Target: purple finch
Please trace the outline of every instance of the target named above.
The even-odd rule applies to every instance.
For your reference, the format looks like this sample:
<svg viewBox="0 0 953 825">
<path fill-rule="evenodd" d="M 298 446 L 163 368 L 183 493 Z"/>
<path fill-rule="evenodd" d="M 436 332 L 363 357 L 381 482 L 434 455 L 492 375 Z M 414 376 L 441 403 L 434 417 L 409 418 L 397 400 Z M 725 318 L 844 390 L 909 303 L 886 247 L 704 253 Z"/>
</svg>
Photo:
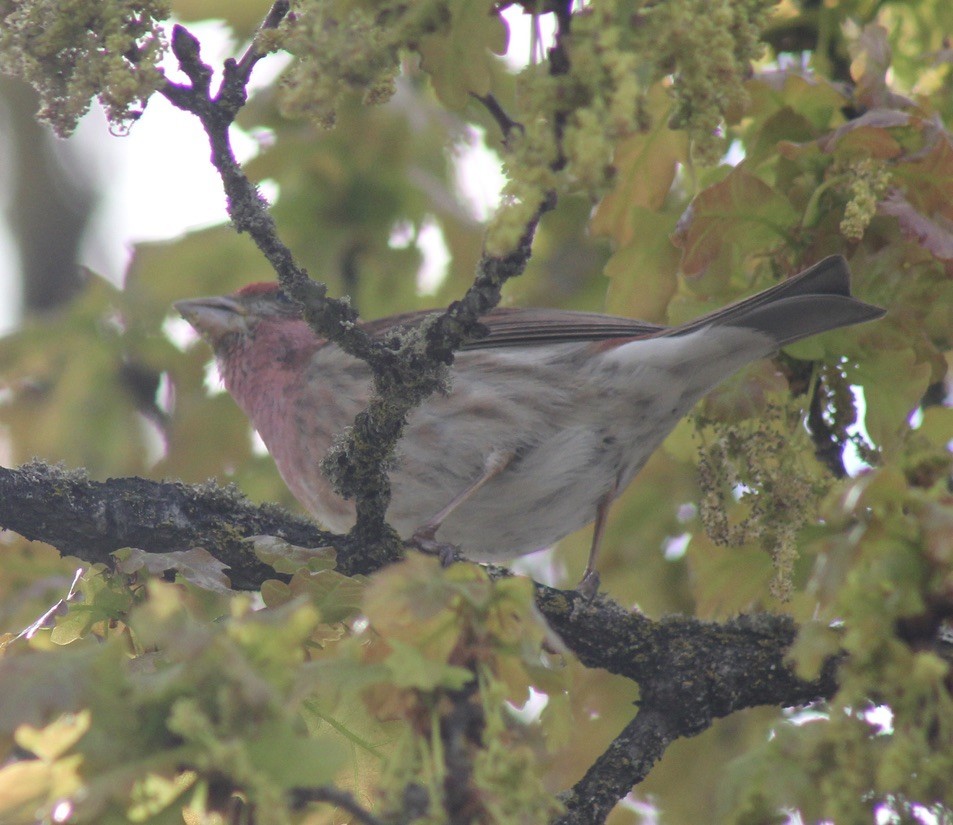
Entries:
<svg viewBox="0 0 953 825">
<path fill-rule="evenodd" d="M 704 394 L 745 365 L 775 352 L 782 346 L 822 332 L 879 318 L 884 310 L 852 298 L 845 259 L 832 256 L 766 291 L 677 327 L 664 327 L 619 317 L 548 309 L 496 309 L 482 318 L 490 334 L 457 352 L 449 394 L 432 396 L 410 414 L 392 477 L 393 496 L 387 519 L 401 535 L 426 545 L 453 545 L 473 561 L 499 561 L 544 548 L 585 525 L 596 522 L 586 581 L 593 584 L 595 558 L 609 507 L 678 422 Z M 327 528 L 345 532 L 354 522 L 354 505 L 335 494 L 319 467 L 333 440 L 368 402 L 371 382 L 368 366 L 315 334 L 276 284 L 254 284 L 228 296 L 180 301 L 175 307 L 213 348 L 225 385 L 261 435 L 293 495 Z M 421 322 L 426 312 L 369 322 L 367 330 L 377 336 Z"/>
</svg>

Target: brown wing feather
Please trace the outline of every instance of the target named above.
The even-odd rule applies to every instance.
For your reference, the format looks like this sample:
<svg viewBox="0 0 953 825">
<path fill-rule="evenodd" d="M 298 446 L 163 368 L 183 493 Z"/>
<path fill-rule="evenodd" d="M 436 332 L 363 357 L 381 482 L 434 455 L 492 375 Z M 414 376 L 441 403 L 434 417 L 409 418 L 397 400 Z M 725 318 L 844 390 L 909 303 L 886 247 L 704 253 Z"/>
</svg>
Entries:
<svg viewBox="0 0 953 825">
<path fill-rule="evenodd" d="M 490 331 L 487 337 L 466 345 L 461 349 L 468 350 L 537 344 L 548 344 L 626 338 L 659 333 L 668 328 L 628 318 L 586 312 L 552 309 L 524 308 L 496 308 L 479 319 Z M 437 310 L 429 310 L 388 317 L 364 323 L 364 328 L 375 337 L 383 337 L 402 328 L 414 328 Z"/>
</svg>

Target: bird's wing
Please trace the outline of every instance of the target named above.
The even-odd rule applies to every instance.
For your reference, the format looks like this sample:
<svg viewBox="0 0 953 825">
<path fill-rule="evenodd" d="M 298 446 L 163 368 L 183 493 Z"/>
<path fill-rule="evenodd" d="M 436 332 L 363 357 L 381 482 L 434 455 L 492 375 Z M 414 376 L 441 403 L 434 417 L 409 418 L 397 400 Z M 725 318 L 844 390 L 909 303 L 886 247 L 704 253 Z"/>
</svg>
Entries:
<svg viewBox="0 0 953 825">
<path fill-rule="evenodd" d="M 486 337 L 466 345 L 462 349 L 476 349 L 617 339 L 628 340 L 648 336 L 672 336 L 683 335 L 706 327 L 733 326 L 762 333 L 773 338 L 779 347 L 822 332 L 879 318 L 884 314 L 884 309 L 856 300 L 850 293 L 850 272 L 842 256 L 830 256 L 798 274 L 754 295 L 675 327 L 667 327 L 621 317 L 592 313 L 550 309 L 497 308 L 480 319 L 490 332 Z M 382 336 L 401 327 L 416 327 L 430 312 L 419 312 L 370 322 L 365 327 L 373 334 Z"/>
<path fill-rule="evenodd" d="M 553 309 L 527 308 L 496 308 L 480 318 L 480 322 L 490 330 L 486 337 L 462 346 L 464 350 L 604 340 L 618 338 L 629 338 L 660 333 L 669 328 L 645 322 L 622 317 L 585 312 Z M 435 311 L 423 311 L 394 316 L 364 323 L 364 328 L 375 337 L 385 337 L 389 333 L 418 326 Z"/>
</svg>

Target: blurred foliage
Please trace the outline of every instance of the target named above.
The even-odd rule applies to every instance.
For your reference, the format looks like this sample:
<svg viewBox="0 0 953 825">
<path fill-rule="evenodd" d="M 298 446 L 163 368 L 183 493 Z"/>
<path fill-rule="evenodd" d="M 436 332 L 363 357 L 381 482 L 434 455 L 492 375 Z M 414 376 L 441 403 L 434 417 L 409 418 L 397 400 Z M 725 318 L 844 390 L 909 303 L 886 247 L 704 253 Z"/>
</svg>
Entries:
<svg viewBox="0 0 953 825">
<path fill-rule="evenodd" d="M 602 0 L 575 12 L 567 74 L 552 76 L 545 60 L 515 71 L 494 54 L 527 46 L 505 37 L 509 20 L 548 3 L 513 3 L 503 19 L 492 2 L 298 3 L 295 20 L 269 42 L 298 54 L 283 80 L 255 94 L 239 124 L 261 140 L 248 174 L 278 188 L 273 214 L 303 266 L 372 317 L 451 301 L 467 288 L 487 231 L 460 196 L 456 156 L 475 141 L 500 154 L 510 179 L 491 244 L 503 247 L 540 190 L 556 187 L 560 205 L 542 221 L 527 274 L 508 287 L 504 302 L 593 309 L 676 323 L 755 291 L 830 253 L 848 257 L 859 297 L 890 309 L 883 321 L 801 342 L 720 387 L 675 431 L 612 510 L 600 567 L 607 592 L 655 617 L 679 611 L 717 620 L 751 610 L 785 611 L 803 626 L 791 657 L 807 676 L 837 649 L 846 651 L 837 697 L 804 713 L 758 708 L 721 721 L 700 737 L 677 742 L 612 823 L 639 822 L 648 808 L 663 822 L 774 822 L 795 810 L 804 822 L 921 821 L 920 809 L 948 822 L 953 808 L 953 678 L 942 638 L 953 610 L 953 507 L 948 367 L 953 340 L 953 107 L 953 6 L 945 0 L 778 4 L 766 18 L 762 2 L 666 3 Z M 533 610 L 526 580 L 492 583 L 473 565 L 444 570 L 419 557 L 364 581 L 335 572 L 332 557 L 260 539 L 250 546 L 292 580 L 269 582 L 256 597 L 228 592 L 215 561 L 193 548 L 171 547 L 161 559 L 123 550 L 112 569 L 87 568 L 70 588 L 77 561 L 5 535 L 0 590 L 0 822 L 32 824 L 67 808 L 81 822 L 219 823 L 253 809 L 257 822 L 341 822 L 327 805 L 291 811 L 285 791 L 332 781 L 375 810 L 397 812 L 408 782 L 427 791 L 426 821 L 438 822 L 445 777 L 441 732 L 460 711 L 480 720 L 479 742 L 469 741 L 480 808 L 487 822 L 544 822 L 553 815 L 553 793 L 572 785 L 632 717 L 636 686 L 563 656 Z M 180 239 L 139 246 L 121 290 L 90 274 L 82 294 L 54 316 L 31 317 L 0 343 L 2 449 L 7 464 L 39 456 L 102 475 L 139 474 L 236 482 L 252 498 L 296 506 L 231 400 L 210 385 L 207 349 L 174 343 L 171 301 L 272 277 L 251 243 L 219 225 Z M 29 44 L 6 25 L 34 11 L 56 21 L 80 3 L 0 3 L 2 65 L 22 73 Z M 224 18 L 239 39 L 250 38 L 268 3 L 176 1 L 178 19 Z M 588 531 L 519 564 L 556 584 L 575 582 L 589 546 Z M 815 391 L 822 400 L 815 413 L 851 472 L 842 479 L 813 454 L 804 426 Z M 422 235 L 436 230 L 450 254 L 444 279 L 426 296 L 419 286 Z M 504 136 L 471 93 L 492 93 L 525 131 Z M 81 62 L 85 78 L 109 71 L 92 50 Z M 770 47 L 749 72 L 760 29 Z M 303 110 L 335 129 L 288 117 Z M 34 70 L 60 71 L 31 51 Z M 132 4 L 95 3 L 102 14 Z"/>
</svg>

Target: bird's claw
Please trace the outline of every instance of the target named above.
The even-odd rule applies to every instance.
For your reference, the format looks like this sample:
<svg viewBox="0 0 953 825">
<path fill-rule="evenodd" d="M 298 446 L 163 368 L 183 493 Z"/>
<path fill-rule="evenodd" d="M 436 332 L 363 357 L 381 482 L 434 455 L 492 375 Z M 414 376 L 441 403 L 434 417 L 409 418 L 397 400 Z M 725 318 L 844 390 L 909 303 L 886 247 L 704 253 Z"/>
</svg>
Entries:
<svg viewBox="0 0 953 825">
<path fill-rule="evenodd" d="M 442 566 L 447 567 L 464 558 L 460 553 L 458 547 L 452 544 L 441 542 L 435 538 L 436 527 L 424 526 L 415 532 L 408 543 L 420 551 L 438 557 Z"/>
<path fill-rule="evenodd" d="M 593 601 L 598 593 L 601 581 L 599 573 L 593 569 L 587 569 L 583 577 L 575 589 L 589 602 Z"/>
</svg>

